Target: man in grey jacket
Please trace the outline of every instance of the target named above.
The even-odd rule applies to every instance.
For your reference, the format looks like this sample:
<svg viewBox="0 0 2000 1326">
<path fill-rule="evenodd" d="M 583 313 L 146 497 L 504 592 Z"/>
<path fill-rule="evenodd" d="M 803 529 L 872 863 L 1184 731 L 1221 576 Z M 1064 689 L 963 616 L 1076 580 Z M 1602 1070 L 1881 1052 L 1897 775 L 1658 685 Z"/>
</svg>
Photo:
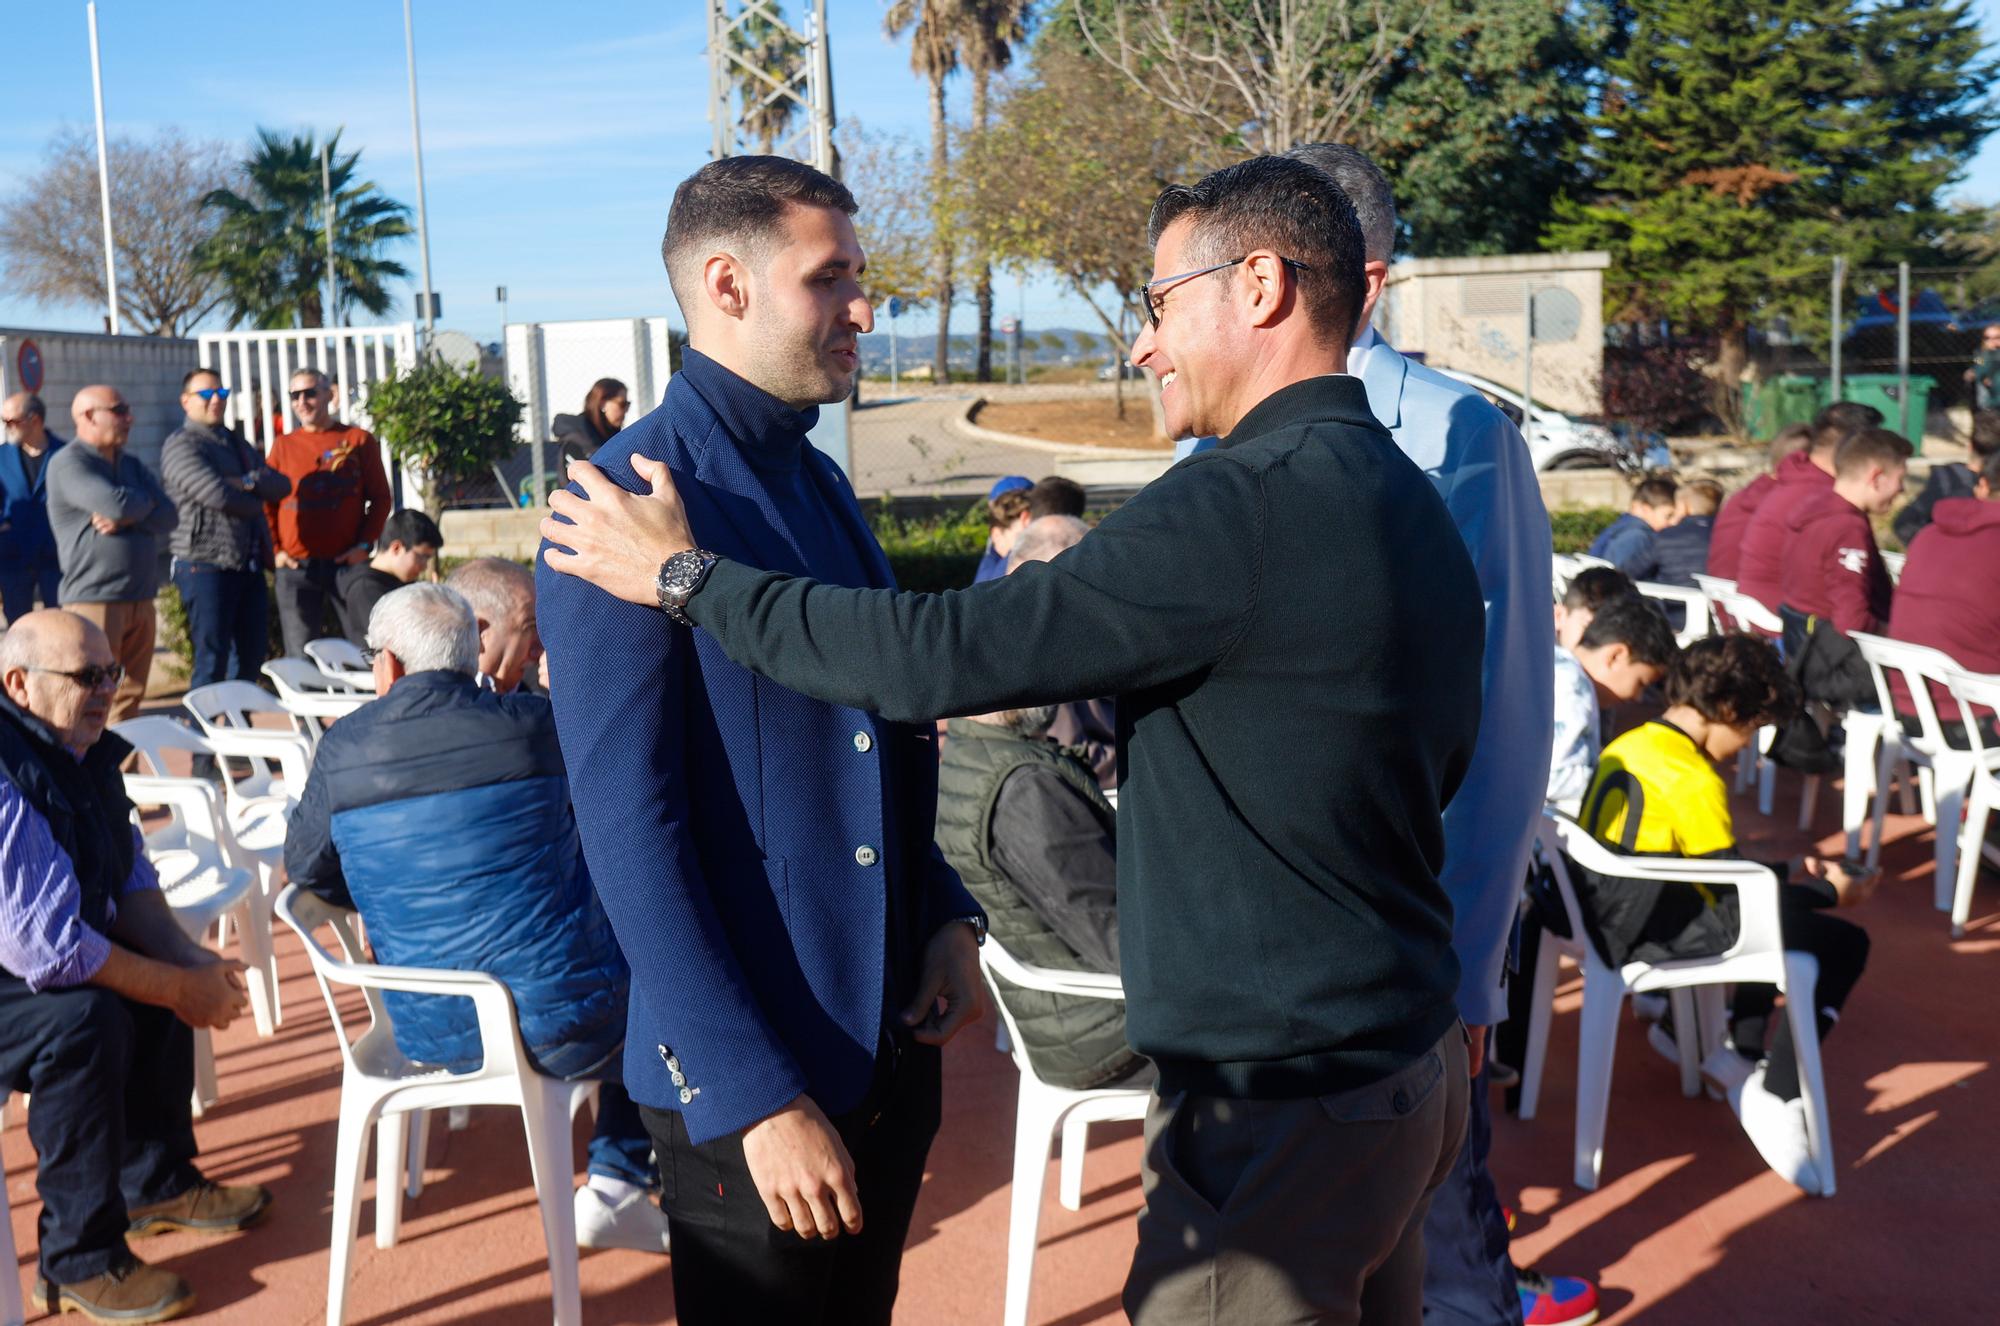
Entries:
<svg viewBox="0 0 2000 1326">
<path fill-rule="evenodd" d="M 195 369 L 184 377 L 181 400 L 187 419 L 163 444 L 161 467 L 166 490 L 183 515 L 172 540 L 172 576 L 186 612 L 194 656 L 190 688 L 228 679 L 255 679 L 267 653 L 269 602 L 264 575 L 274 565 L 272 540 L 264 506 L 290 495 L 291 479 L 265 465 L 262 456 L 223 420 L 229 391 L 212 370 Z"/>
<path fill-rule="evenodd" d="M 112 724 L 133 716 L 144 697 L 157 632 L 153 599 L 158 589 L 160 540 L 176 527 L 178 510 L 148 466 L 125 450 L 131 426 L 131 408 L 114 387 L 95 385 L 80 389 L 71 403 L 75 442 L 60 449 L 47 461 L 46 486 L 49 515 L 63 574 L 59 594 L 62 607 L 100 626 L 124 671 L 109 714 Z"/>
</svg>

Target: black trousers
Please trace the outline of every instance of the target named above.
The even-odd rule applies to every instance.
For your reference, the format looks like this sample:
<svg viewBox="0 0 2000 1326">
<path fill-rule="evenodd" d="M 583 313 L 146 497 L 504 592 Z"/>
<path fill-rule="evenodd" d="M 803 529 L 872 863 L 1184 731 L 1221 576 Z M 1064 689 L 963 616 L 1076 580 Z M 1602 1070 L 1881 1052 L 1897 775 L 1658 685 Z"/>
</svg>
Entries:
<svg viewBox="0 0 2000 1326">
<path fill-rule="evenodd" d="M 10 1091 L 32 1092 L 27 1129 L 38 1156 L 37 1186 L 43 1205 L 38 1228 L 41 1272 L 56 1285 L 79 1283 L 131 1260 L 125 1240 L 129 1208 L 171 1199 L 199 1180 L 190 1104 L 193 1082 L 192 1030 L 169 1011 L 90 986 L 34 992 L 12 975 L 0 973 L 0 1079 Z"/>
<path fill-rule="evenodd" d="M 822 1242 L 776 1228 L 750 1177 L 739 1133 L 694 1146 L 679 1112 L 640 1107 L 659 1161 L 672 1245 L 671 1262 L 677 1317 L 685 1326 L 733 1326 L 738 1323 L 782 1322 L 789 1326 L 888 1326 L 899 1286 L 900 1262 L 941 1111 L 941 1057 L 936 1048 L 904 1043 L 879 1055 L 876 1079 L 861 1107 L 832 1120 L 854 1160 L 863 1215 L 863 1232 Z"/>
<path fill-rule="evenodd" d="M 343 610 L 346 582 L 354 568 L 341 566 L 330 558 L 309 559 L 297 568 L 277 567 L 273 578 L 285 654 L 291 657 L 303 657 L 303 646 L 311 640 L 344 635 Z"/>
</svg>

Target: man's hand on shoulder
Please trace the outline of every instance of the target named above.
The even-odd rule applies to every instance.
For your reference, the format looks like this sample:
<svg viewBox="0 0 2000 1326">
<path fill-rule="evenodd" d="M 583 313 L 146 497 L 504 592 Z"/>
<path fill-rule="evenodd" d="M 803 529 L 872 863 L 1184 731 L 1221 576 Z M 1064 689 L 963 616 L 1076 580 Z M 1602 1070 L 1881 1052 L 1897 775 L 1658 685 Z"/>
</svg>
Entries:
<svg viewBox="0 0 2000 1326">
<path fill-rule="evenodd" d="M 969 924 L 955 920 L 940 927 L 926 946 L 916 996 L 901 1017 L 920 1044 L 944 1045 L 967 1023 L 979 1017 L 986 998 L 979 970 L 977 937 Z"/>
<path fill-rule="evenodd" d="M 635 453 L 630 460 L 636 476 L 651 487 L 647 494 L 630 493 L 608 479 L 599 468 L 586 461 L 569 462 L 568 476 L 585 490 L 582 497 L 562 489 L 550 495 L 551 514 L 541 522 L 539 533 L 553 545 L 544 552 L 544 560 L 554 570 L 586 580 L 618 598 L 645 607 L 658 607 L 657 578 L 661 567 L 672 555 L 695 547 L 688 520 L 666 464 Z"/>
<path fill-rule="evenodd" d="M 834 1239 L 843 1231 L 856 1235 L 862 1230 L 862 1216 L 853 1161 L 837 1131 L 810 1096 L 801 1094 L 781 1110 L 743 1131 L 745 1161 L 776 1228 L 796 1232 L 802 1239 Z"/>
</svg>

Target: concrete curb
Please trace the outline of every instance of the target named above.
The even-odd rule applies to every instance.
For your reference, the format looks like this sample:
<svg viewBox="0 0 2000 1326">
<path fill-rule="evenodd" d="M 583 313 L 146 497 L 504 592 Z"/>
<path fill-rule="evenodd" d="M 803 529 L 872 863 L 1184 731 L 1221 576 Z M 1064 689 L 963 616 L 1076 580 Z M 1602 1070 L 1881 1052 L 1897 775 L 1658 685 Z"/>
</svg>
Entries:
<svg viewBox="0 0 2000 1326">
<path fill-rule="evenodd" d="M 1171 463 L 1172 453 L 1146 449 L 1090 446 L 1082 444 L 1057 442 L 993 430 L 974 423 L 971 416 L 980 406 L 989 402 L 989 397 L 979 396 L 968 402 L 950 424 L 953 429 L 975 440 L 1077 459 L 1140 460 L 1166 459 Z"/>
</svg>

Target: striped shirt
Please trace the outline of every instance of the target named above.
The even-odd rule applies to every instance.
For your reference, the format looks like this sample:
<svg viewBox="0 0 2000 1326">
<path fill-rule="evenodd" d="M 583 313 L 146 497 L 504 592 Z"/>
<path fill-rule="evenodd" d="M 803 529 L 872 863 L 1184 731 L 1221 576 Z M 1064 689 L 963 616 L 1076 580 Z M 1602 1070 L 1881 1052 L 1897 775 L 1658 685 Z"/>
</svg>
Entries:
<svg viewBox="0 0 2000 1326">
<path fill-rule="evenodd" d="M 34 991 L 80 985 L 89 982 L 108 960 L 112 941 L 81 919 L 81 886 L 69 855 L 54 839 L 47 821 L 8 779 L 0 778 L 0 967 L 18 976 Z M 145 855 L 139 829 L 134 825 L 135 855 L 133 870 L 121 893 L 160 887 L 156 871 Z"/>
</svg>

